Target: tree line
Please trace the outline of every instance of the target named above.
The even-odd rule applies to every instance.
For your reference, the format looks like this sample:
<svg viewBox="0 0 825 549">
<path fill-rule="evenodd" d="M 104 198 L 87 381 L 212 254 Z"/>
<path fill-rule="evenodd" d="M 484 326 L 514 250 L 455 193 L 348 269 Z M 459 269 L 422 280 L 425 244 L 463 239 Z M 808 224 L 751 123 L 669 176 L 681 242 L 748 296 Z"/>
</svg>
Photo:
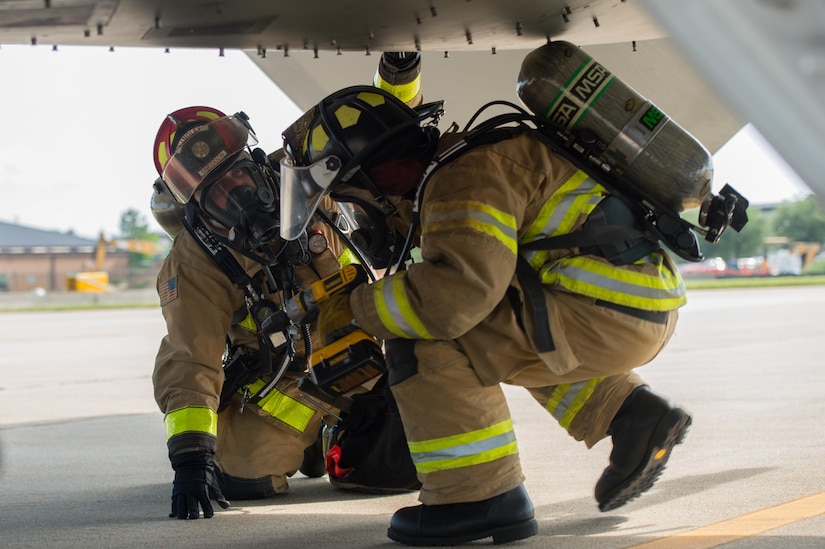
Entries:
<svg viewBox="0 0 825 549">
<path fill-rule="evenodd" d="M 765 256 L 775 244 L 770 243 L 778 237 L 785 237 L 788 242 L 825 243 L 825 209 L 814 194 L 795 202 L 784 203 L 770 210 L 749 206 L 748 211 L 749 221 L 739 234 L 731 229 L 726 230 L 716 245 L 700 239 L 701 250 L 706 258 L 721 257 L 727 261 L 745 257 Z M 698 216 L 698 210 L 684 213 L 683 218 L 695 223 Z"/>
</svg>

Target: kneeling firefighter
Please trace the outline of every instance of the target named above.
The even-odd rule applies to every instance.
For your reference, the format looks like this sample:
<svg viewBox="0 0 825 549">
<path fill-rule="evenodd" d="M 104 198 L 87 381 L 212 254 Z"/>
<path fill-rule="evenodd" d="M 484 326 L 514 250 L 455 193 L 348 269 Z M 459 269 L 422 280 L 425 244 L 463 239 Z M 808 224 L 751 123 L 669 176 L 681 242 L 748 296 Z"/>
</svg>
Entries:
<svg viewBox="0 0 825 549">
<path fill-rule="evenodd" d="M 267 333 L 260 327 L 266 316 L 301 287 L 339 269 L 335 255 L 325 246 L 309 251 L 307 236 L 288 244 L 278 236 L 277 172 L 261 149 L 254 149 L 255 136 L 244 113 L 228 116 L 210 107 L 189 107 L 170 114 L 161 125 L 155 143 L 155 162 L 160 176 L 152 206 L 161 225 L 175 233 L 173 245 L 158 274 L 158 291 L 168 331 L 158 350 L 153 377 L 155 397 L 164 417 L 169 455 L 175 474 L 170 517 L 198 518 L 200 505 L 206 518 L 213 515 L 210 497 L 226 508 L 230 499 L 255 499 L 287 492 L 287 478 L 299 469 L 311 477 L 325 474 L 321 457 L 310 458 L 325 416 L 300 398 L 295 384 L 303 372 L 302 356 L 309 333 Z M 172 200 L 184 214 L 177 227 Z"/>
<path fill-rule="evenodd" d="M 393 515 L 387 536 L 409 545 L 452 545 L 490 537 L 498 544 L 537 534 L 533 506 L 525 490 L 514 431 L 501 383 L 522 385 L 572 436 L 591 447 L 610 435 L 613 445 L 608 465 L 596 483 L 595 496 L 602 512 L 617 508 L 648 490 L 660 475 L 675 445 L 682 441 L 692 420 L 689 413 L 649 389 L 633 369 L 652 360 L 670 339 L 686 293 L 679 273 L 660 241 L 684 257 L 699 256 L 693 229 L 716 237 L 728 224 L 741 229 L 744 212 L 734 191 L 721 198 L 708 196 L 709 182 L 698 182 L 699 203 L 709 199 L 708 213 L 726 207 L 711 231 L 685 225 L 674 211 L 610 172 L 608 163 L 583 146 L 588 144 L 552 122 L 513 105 L 514 113 L 491 119 L 471 130 L 441 135 L 434 124 L 442 114 L 440 102 L 410 109 L 390 95 L 368 87 L 350 87 L 331 94 L 283 133 L 288 157 L 282 160 L 281 235 L 289 241 L 300 236 L 322 196 L 328 195 L 370 221 L 362 225 L 391 233 L 405 223 L 405 212 L 414 212 L 407 244 L 420 243 L 421 262 L 405 264 L 405 248 L 396 253 L 396 272 L 321 304 L 317 330 L 325 343 L 356 327 L 385 341 L 391 391 L 397 402 L 421 487 L 419 506 L 402 508 Z"/>
<path fill-rule="evenodd" d="M 155 182 L 151 205 L 156 220 L 175 240 L 158 276 L 158 290 L 167 330 L 157 354 L 153 379 L 156 400 L 165 417 L 168 450 L 175 476 L 170 517 L 197 518 L 201 507 L 205 518 L 213 516 L 212 498 L 225 508 L 229 499 L 260 499 L 288 492 L 287 478 L 299 470 L 309 478 L 327 473 L 320 432 L 337 422 L 339 410 L 311 399 L 297 385 L 306 373 L 306 360 L 312 352 L 312 328 L 302 323 L 272 329 L 270 320 L 289 300 L 312 283 L 339 271 L 337 255 L 343 251 L 340 241 L 321 224 L 309 226 L 297 240 L 287 242 L 279 236 L 279 177 L 276 163 L 283 150 L 268 155 L 255 147 L 257 139 L 244 113 L 228 116 L 214 108 L 198 106 L 181 109 L 167 116 L 157 132 L 153 154 L 159 177 Z M 413 104 L 420 102 L 420 54 L 383 53 L 374 83 Z M 369 477 L 335 487 L 372 490 Z"/>
</svg>

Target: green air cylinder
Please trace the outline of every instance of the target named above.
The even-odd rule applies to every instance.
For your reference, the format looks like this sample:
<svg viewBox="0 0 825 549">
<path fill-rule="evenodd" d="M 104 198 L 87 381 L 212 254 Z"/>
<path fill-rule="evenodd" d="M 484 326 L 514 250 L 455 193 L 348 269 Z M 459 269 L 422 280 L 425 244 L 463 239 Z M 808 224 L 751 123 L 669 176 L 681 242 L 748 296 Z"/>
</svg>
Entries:
<svg viewBox="0 0 825 549">
<path fill-rule="evenodd" d="M 529 53 L 523 61 L 517 84 L 517 92 L 521 100 L 535 115 L 550 118 L 560 127 L 573 133 L 590 130 L 598 137 L 600 159 L 611 165 L 613 171 L 646 196 L 658 201 L 676 212 L 698 207 L 711 196 L 713 171 L 711 155 L 703 145 L 653 104 L 637 93 L 580 48 L 568 42 L 554 40 Z"/>
</svg>

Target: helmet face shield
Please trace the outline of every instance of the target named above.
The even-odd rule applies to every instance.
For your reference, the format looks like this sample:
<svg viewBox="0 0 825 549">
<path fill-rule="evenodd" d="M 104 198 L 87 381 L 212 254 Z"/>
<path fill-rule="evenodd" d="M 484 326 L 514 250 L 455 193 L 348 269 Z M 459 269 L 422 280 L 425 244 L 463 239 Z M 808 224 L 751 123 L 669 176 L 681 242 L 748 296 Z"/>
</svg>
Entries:
<svg viewBox="0 0 825 549">
<path fill-rule="evenodd" d="M 295 166 L 289 158 L 283 158 L 280 163 L 281 183 L 281 224 L 280 235 L 286 240 L 293 240 L 299 237 L 306 228 L 319 204 L 334 182 L 338 177 L 341 170 L 341 161 L 335 156 L 328 156 L 306 167 Z"/>
<path fill-rule="evenodd" d="M 177 141 L 176 136 L 179 129 L 181 129 L 181 133 L 185 133 L 185 129 L 199 124 L 206 124 L 226 116 L 223 112 L 208 106 L 194 106 L 179 109 L 167 115 L 161 124 L 156 135 L 153 150 L 153 158 L 158 175 L 162 175 L 165 166 L 174 153 L 174 146 Z"/>
<path fill-rule="evenodd" d="M 190 129 L 179 138 L 175 151 L 164 167 L 162 177 L 176 199 L 183 204 L 189 201 L 197 188 L 211 178 L 223 167 L 247 147 L 257 145 L 257 140 L 246 124 L 234 116 L 227 116 L 206 124 L 201 124 Z"/>
</svg>

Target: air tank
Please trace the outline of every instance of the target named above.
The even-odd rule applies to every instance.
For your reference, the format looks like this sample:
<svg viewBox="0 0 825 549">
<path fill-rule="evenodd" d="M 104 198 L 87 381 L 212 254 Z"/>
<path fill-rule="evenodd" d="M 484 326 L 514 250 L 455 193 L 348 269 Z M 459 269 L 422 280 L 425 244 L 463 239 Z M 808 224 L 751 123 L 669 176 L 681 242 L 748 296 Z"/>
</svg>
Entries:
<svg viewBox="0 0 825 549">
<path fill-rule="evenodd" d="M 537 116 L 549 118 L 562 128 L 573 133 L 591 130 L 598 138 L 598 150 L 602 160 L 608 163 L 627 183 L 676 212 L 698 207 L 711 196 L 713 171 L 711 155 L 703 145 L 653 104 L 636 92 L 580 48 L 568 42 L 554 40 L 531 52 L 525 57 L 518 77 L 517 92 L 523 104 Z"/>
<path fill-rule="evenodd" d="M 184 206 L 178 203 L 161 178 L 158 176 L 153 185 L 153 191 L 150 201 L 150 208 L 154 218 L 170 238 L 174 238 L 180 231 L 184 229 L 183 220 L 185 213 Z"/>
</svg>

